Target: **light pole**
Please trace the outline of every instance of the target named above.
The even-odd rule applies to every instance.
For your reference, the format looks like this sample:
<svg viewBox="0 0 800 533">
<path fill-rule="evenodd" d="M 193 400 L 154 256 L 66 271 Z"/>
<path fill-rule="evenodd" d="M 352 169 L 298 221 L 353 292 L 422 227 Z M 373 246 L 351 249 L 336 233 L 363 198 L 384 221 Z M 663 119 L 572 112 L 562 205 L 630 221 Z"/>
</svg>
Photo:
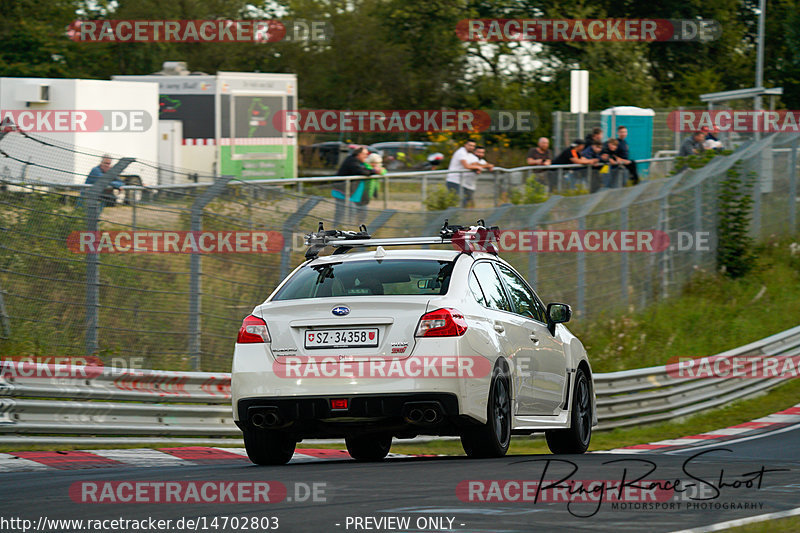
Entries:
<svg viewBox="0 0 800 533">
<path fill-rule="evenodd" d="M 759 5 L 759 16 L 758 27 L 757 48 L 756 69 L 755 86 L 757 88 L 763 88 L 764 53 L 765 21 L 766 0 L 760 0 Z M 759 95 L 755 97 L 755 110 L 762 110 L 762 101 L 760 93 Z"/>
</svg>

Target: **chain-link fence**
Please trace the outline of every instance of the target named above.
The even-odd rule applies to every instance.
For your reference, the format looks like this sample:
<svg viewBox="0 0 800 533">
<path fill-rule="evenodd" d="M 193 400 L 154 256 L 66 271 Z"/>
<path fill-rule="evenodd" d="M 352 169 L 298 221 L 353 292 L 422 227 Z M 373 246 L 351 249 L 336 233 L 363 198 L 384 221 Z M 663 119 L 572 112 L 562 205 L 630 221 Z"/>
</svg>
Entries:
<svg viewBox="0 0 800 533">
<path fill-rule="evenodd" d="M 338 217 L 328 178 L 314 178 L 301 183 L 249 182 L 207 177 L 187 186 L 126 187 L 122 198 L 107 191 L 112 179 L 134 176 L 142 183 L 158 183 L 157 173 L 180 171 L 122 158 L 94 185 L 66 185 L 80 180 L 71 169 L 99 164 L 100 154 L 57 145 L 12 131 L 0 139 L 0 168 L 13 168 L 0 177 L 0 351 L 5 355 L 98 355 L 102 358 L 136 356 L 144 368 L 183 370 L 227 371 L 240 322 L 303 258 L 302 235 L 323 222 L 327 228 L 352 229 L 363 220 L 372 234 L 381 237 L 437 235 L 445 219 L 464 225 L 480 219 L 509 231 L 633 230 L 666 232 L 672 245 L 655 252 L 556 251 L 532 253 L 518 248 L 502 255 L 531 281 L 543 298 L 571 303 L 579 319 L 631 305 L 637 309 L 675 293 L 696 268 L 714 269 L 719 182 L 735 164 L 758 175 L 751 229 L 755 238 L 796 232 L 798 134 L 773 135 L 744 145 L 732 155 L 718 157 L 703 169 L 683 171 L 672 177 L 645 181 L 635 187 L 604 189 L 594 194 L 550 196 L 543 204 L 507 205 L 502 194 L 532 172 L 524 169 L 498 170 L 478 182 L 477 208 L 421 211 L 419 198 L 444 181 L 440 173 L 393 175 L 383 180 L 381 196 L 363 209 L 349 206 Z M 81 248 L 82 238 L 98 231 L 111 235 L 158 235 L 171 231 L 181 243 L 173 248 L 162 246 L 161 253 L 105 253 L 100 246 Z M 186 236 L 200 232 L 262 232 L 268 241 L 259 253 L 235 253 L 241 248 L 205 250 L 201 243 L 187 244 Z M 711 238 L 697 247 L 697 237 L 706 232 Z M 108 246 L 118 252 L 126 247 L 112 241 Z M 137 248 L 127 240 L 128 252 Z"/>
<path fill-rule="evenodd" d="M 582 138 L 595 127 L 601 127 L 605 123 L 609 125 L 609 132 L 612 137 L 616 136 L 617 126 L 630 125 L 631 118 L 623 115 L 610 114 L 605 121 L 601 111 L 591 111 L 583 115 L 583 133 L 580 132 L 579 115 L 561 111 L 556 111 L 552 113 L 553 125 L 553 145 L 555 154 L 566 147 L 576 138 Z M 708 109 L 704 107 L 679 107 L 675 108 L 659 108 L 653 109 L 654 113 L 652 125 L 651 151 L 654 156 L 674 154 L 678 152 L 682 143 L 692 132 L 675 132 L 670 126 L 669 114 L 686 111 L 700 111 Z M 732 149 L 754 138 L 754 133 L 729 132 L 717 133 L 726 148 Z M 717 106 L 715 110 L 733 109 L 727 106 Z M 635 134 L 631 133 L 627 142 L 634 141 Z"/>
</svg>

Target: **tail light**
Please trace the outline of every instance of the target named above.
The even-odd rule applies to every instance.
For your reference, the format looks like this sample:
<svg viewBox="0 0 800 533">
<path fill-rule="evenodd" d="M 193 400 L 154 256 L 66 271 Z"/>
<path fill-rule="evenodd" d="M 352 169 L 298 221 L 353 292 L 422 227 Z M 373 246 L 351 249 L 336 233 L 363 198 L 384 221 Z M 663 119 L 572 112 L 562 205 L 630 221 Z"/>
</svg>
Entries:
<svg viewBox="0 0 800 533">
<path fill-rule="evenodd" d="M 441 308 L 425 314 L 421 318 L 415 336 L 420 337 L 438 337 L 461 336 L 467 331 L 467 324 L 463 314 L 456 310 L 451 308 Z"/>
<path fill-rule="evenodd" d="M 241 327 L 238 333 L 237 343 L 265 343 L 271 341 L 267 328 L 266 322 L 263 319 L 250 315 L 244 319 Z"/>
</svg>

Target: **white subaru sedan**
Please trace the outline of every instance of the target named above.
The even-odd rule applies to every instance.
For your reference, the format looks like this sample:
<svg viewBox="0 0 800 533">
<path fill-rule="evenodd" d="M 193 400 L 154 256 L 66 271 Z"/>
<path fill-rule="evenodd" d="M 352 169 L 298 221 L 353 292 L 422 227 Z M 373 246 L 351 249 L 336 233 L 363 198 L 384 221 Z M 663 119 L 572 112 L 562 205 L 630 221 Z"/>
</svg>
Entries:
<svg viewBox="0 0 800 533">
<path fill-rule="evenodd" d="M 388 455 L 393 438 L 412 438 L 419 435 L 458 436 L 469 457 L 501 457 L 508 451 L 511 436 L 544 432 L 552 453 L 583 453 L 588 449 L 592 428 L 597 423 L 592 371 L 583 345 L 564 325 L 572 316 L 569 306 L 558 302 L 546 306 L 520 274 L 498 255 L 491 239 L 499 234 L 496 228 L 448 226 L 447 221 L 438 237 L 375 239 L 365 232 L 320 231 L 307 236 L 307 258 L 244 320 L 236 342 L 232 368 L 233 419 L 242 431 L 248 456 L 255 464 L 283 464 L 291 459 L 297 442 L 310 438 L 344 438 L 349 454 L 357 460 L 376 461 Z M 447 249 L 425 249 L 420 245 L 448 244 Z M 320 256 L 319 251 L 332 248 L 333 254 Z M 385 249 L 394 246 L 405 246 L 402 250 Z"/>
</svg>

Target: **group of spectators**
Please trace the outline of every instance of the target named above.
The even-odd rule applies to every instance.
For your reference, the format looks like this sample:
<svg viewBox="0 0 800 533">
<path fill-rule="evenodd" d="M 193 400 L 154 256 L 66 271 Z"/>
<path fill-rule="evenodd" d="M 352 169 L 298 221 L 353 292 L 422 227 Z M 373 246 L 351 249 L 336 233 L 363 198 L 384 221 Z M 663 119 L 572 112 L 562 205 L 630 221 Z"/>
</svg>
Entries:
<svg viewBox="0 0 800 533">
<path fill-rule="evenodd" d="M 718 150 L 722 149 L 722 143 L 716 137 L 712 131 L 705 130 L 694 132 L 691 136 L 687 137 L 681 145 L 678 155 L 683 157 L 700 154 L 706 150 Z"/>
<path fill-rule="evenodd" d="M 565 178 L 568 184 L 584 178 L 588 183 L 590 192 L 594 192 L 602 187 L 624 186 L 622 169 L 627 170 L 627 177 L 632 185 L 639 184 L 639 179 L 636 162 L 631 159 L 627 141 L 628 131 L 627 126 L 621 125 L 617 128 L 616 136 L 602 141 L 602 128 L 594 127 L 584 139 L 576 139 L 557 156 L 553 157 L 548 137 L 541 137 L 536 146 L 531 148 L 526 155 L 526 163 L 531 166 L 570 165 L 582 165 L 586 167 L 567 172 Z M 485 160 L 485 147 L 479 146 L 475 140 L 468 140 L 452 154 L 445 183 L 447 190 L 459 195 L 462 207 L 471 207 L 473 203 L 479 173 L 494 170 L 494 165 Z M 359 176 L 372 177 L 385 174 L 380 155 L 369 151 L 366 146 L 357 146 L 343 162 L 337 172 L 336 176 Z M 380 185 L 379 180 L 371 179 L 351 180 L 349 201 L 354 203 L 360 224 L 364 221 L 370 199 L 377 196 Z M 721 145 L 711 132 L 696 132 L 684 141 L 679 154 L 683 156 L 696 154 L 708 149 L 719 149 Z M 346 203 L 346 181 L 334 182 L 332 194 L 336 202 L 335 221 L 341 221 Z M 536 173 L 553 191 L 558 187 L 558 176 L 555 170 L 541 170 Z M 435 170 L 443 156 L 437 152 L 435 161 L 428 161 L 426 169 Z"/>
<path fill-rule="evenodd" d="M 375 179 L 351 180 L 349 188 L 344 180 L 332 183 L 332 195 L 335 201 L 335 210 L 334 219 L 338 225 L 344 214 L 346 204 L 348 200 L 354 204 L 359 225 L 366 221 L 366 207 L 372 198 L 378 196 L 380 189 L 380 181 Z M 356 146 L 344 160 L 337 171 L 336 176 L 363 176 L 367 177 L 384 175 L 388 172 L 383 166 L 382 155 L 375 153 L 371 153 L 366 146 Z M 349 198 L 345 197 L 349 191 Z"/>
<path fill-rule="evenodd" d="M 477 175 L 485 170 L 490 172 L 495 166 L 485 160 L 485 147 L 477 145 L 476 141 L 469 140 L 453 154 L 448 168 L 449 172 L 446 179 L 446 189 L 460 195 L 462 207 L 467 207 L 473 205 L 474 194 L 477 186 Z"/>
<path fill-rule="evenodd" d="M 584 165 L 588 168 L 567 174 L 569 181 L 575 178 L 586 177 L 589 181 L 591 193 L 602 187 L 613 187 L 617 185 L 617 179 L 622 169 L 627 169 L 631 184 L 636 185 L 639 181 L 636 162 L 631 159 L 627 139 L 628 131 L 626 126 L 622 125 L 617 128 L 617 137 L 602 141 L 602 128 L 594 127 L 584 139 L 576 139 L 554 159 L 549 147 L 549 139 L 543 137 L 539 139 L 537 145 L 529 150 L 526 157 L 526 164 L 533 166 L 570 165 Z M 538 173 L 547 183 L 551 190 L 557 188 L 557 174 L 552 171 Z"/>
</svg>

